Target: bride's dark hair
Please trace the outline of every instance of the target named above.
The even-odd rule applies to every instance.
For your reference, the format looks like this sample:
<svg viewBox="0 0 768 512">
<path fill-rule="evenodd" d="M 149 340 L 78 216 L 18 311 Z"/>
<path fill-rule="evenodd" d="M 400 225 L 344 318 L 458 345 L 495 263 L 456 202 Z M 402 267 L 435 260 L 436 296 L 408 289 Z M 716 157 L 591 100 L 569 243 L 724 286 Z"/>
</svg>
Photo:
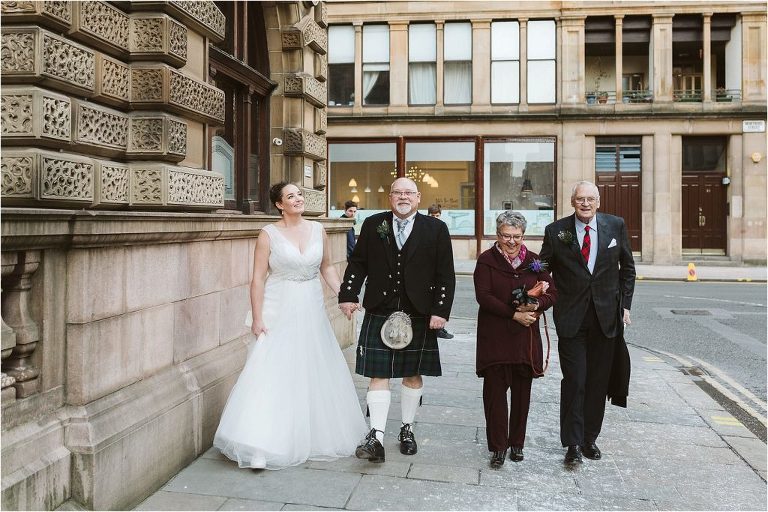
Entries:
<svg viewBox="0 0 768 512">
<path fill-rule="evenodd" d="M 282 201 L 282 191 L 289 183 L 285 181 L 282 181 L 271 186 L 269 192 L 270 203 L 276 207 L 276 203 Z M 282 210 L 278 209 L 282 214 Z"/>
</svg>

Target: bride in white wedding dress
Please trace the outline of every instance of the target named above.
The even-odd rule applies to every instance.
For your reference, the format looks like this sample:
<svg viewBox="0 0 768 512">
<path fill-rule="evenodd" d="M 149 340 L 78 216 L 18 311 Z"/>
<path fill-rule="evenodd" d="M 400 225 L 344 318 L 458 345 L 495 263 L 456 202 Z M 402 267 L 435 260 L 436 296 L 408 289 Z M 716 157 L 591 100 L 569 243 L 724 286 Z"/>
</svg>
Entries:
<svg viewBox="0 0 768 512">
<path fill-rule="evenodd" d="M 312 460 L 331 460 L 352 455 L 360 439 L 368 431 L 349 370 L 326 314 L 320 274 L 335 293 L 339 291 L 340 279 L 330 260 L 327 236 L 321 224 L 302 218 L 304 200 L 297 186 L 280 182 L 270 190 L 270 199 L 282 212 L 282 220 L 265 227 L 258 238 L 254 254 L 254 272 L 251 285 L 252 333 L 258 337 L 252 344 L 244 367 L 227 401 L 214 440 L 214 446 L 241 467 L 279 469 Z"/>
</svg>

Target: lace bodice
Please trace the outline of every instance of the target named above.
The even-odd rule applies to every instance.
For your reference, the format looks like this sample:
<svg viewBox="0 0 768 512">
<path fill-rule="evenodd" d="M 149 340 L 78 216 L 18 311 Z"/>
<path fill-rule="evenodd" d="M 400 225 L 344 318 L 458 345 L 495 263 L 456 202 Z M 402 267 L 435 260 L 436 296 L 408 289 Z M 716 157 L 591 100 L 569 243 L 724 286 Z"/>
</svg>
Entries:
<svg viewBox="0 0 768 512">
<path fill-rule="evenodd" d="M 323 254 L 322 224 L 310 220 L 311 227 L 310 232 L 310 238 L 302 254 L 298 247 L 289 241 L 275 225 L 268 225 L 264 227 L 270 238 L 269 275 L 269 279 L 274 280 L 307 281 L 317 278 Z"/>
</svg>

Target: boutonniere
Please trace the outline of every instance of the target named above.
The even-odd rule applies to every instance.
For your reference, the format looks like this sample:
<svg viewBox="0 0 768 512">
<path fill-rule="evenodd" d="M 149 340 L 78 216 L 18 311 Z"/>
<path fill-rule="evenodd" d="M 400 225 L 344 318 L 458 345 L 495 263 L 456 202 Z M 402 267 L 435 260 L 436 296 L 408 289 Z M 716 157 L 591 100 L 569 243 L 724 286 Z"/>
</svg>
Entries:
<svg viewBox="0 0 768 512">
<path fill-rule="evenodd" d="M 533 259 L 533 260 L 528 267 L 528 271 L 529 270 L 535 273 L 539 273 L 546 270 L 548 266 L 548 263 L 539 259 Z"/>
<path fill-rule="evenodd" d="M 561 241 L 567 245 L 571 245 L 572 244 L 574 240 L 574 236 L 572 232 L 570 231 L 560 231 L 557 236 Z"/>
<path fill-rule="evenodd" d="M 383 220 L 381 224 L 377 226 L 376 230 L 378 234 L 381 239 L 387 239 L 388 242 L 388 236 L 390 231 L 389 226 L 389 225 L 386 220 Z"/>
</svg>

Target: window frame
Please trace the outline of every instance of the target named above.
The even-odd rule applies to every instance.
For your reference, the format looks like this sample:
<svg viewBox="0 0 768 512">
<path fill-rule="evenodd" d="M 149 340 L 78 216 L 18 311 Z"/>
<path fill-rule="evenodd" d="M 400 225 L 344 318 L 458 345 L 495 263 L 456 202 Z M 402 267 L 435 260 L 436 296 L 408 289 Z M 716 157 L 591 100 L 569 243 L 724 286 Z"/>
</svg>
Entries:
<svg viewBox="0 0 768 512">
<path fill-rule="evenodd" d="M 521 91 L 520 82 L 521 70 L 520 43 L 520 24 L 519 20 L 513 19 L 501 19 L 491 21 L 491 40 L 490 63 L 490 105 L 519 105 L 521 98 Z M 517 63 L 517 101 L 508 102 L 504 101 L 494 102 L 494 72 L 493 74 L 494 63 L 506 63 Z M 493 25 L 495 24 L 508 23 L 514 23 L 517 27 L 517 59 L 510 59 L 504 58 L 494 59 L 493 48 Z"/>
<path fill-rule="evenodd" d="M 442 100 L 444 105 L 449 106 L 468 106 L 472 104 L 474 88 L 473 72 L 474 68 L 474 49 L 472 37 L 472 25 L 470 21 L 453 21 L 444 23 L 443 32 L 443 48 L 445 48 L 445 42 L 447 34 L 447 30 L 446 27 L 452 24 L 462 24 L 469 25 L 470 33 L 470 37 L 469 41 L 470 47 L 470 59 L 468 60 L 447 59 L 445 56 L 445 49 L 443 52 L 443 96 Z M 469 101 L 466 103 L 450 103 L 446 102 L 446 78 L 447 74 L 445 70 L 447 62 L 454 62 L 458 63 L 465 62 L 469 62 L 470 67 L 469 92 Z"/>
</svg>

